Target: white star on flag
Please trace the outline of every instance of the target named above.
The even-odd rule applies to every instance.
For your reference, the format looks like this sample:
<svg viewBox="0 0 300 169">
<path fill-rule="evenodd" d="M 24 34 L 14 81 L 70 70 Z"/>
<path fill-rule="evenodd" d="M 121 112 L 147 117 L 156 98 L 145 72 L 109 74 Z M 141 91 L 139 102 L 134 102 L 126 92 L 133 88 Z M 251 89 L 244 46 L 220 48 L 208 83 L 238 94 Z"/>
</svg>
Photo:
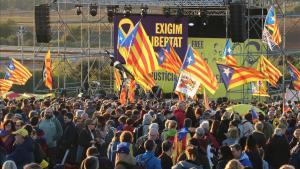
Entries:
<svg viewBox="0 0 300 169">
<path fill-rule="evenodd" d="M 188 59 L 188 60 L 189 65 L 192 61 L 192 59 L 191 55 Z"/>
<path fill-rule="evenodd" d="M 229 48 L 227 48 L 227 52 L 230 53 L 231 51 L 231 49 Z"/>
<path fill-rule="evenodd" d="M 223 72 L 228 78 L 230 73 L 231 73 L 229 68 L 225 68 L 222 70 L 224 70 Z"/>
</svg>

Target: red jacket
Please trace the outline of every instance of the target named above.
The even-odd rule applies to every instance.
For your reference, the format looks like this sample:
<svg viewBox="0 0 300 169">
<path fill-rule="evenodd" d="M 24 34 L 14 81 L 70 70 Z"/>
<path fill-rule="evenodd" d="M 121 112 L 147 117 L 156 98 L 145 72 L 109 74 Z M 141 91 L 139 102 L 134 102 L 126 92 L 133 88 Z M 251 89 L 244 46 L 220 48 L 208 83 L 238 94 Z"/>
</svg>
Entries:
<svg viewBox="0 0 300 169">
<path fill-rule="evenodd" d="M 185 112 L 179 109 L 176 109 L 173 113 L 173 114 L 177 120 L 178 124 L 177 128 L 178 126 L 178 130 L 179 129 L 183 128 L 184 122 L 186 115 L 185 117 Z"/>
<path fill-rule="evenodd" d="M 123 131 L 130 131 L 132 134 L 134 130 L 134 127 L 127 125 L 126 123 L 123 128 Z"/>
</svg>

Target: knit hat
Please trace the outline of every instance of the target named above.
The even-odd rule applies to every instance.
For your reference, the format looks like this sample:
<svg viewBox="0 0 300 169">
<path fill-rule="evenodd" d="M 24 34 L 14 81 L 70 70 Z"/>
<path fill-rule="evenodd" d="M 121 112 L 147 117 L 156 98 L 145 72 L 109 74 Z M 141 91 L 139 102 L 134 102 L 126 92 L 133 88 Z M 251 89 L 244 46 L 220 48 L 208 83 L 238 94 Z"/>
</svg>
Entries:
<svg viewBox="0 0 300 169">
<path fill-rule="evenodd" d="M 130 147 L 129 143 L 123 142 L 117 145 L 117 151 L 115 152 L 120 153 L 124 153 L 129 154 L 130 150 L 129 145 Z"/>
</svg>

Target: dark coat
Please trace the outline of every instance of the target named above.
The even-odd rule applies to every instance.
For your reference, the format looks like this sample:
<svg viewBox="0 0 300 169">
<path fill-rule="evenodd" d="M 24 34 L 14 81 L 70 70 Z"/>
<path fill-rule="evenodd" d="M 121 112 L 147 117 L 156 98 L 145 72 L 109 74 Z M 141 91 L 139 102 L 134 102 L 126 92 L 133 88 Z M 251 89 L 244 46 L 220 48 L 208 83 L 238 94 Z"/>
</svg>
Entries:
<svg viewBox="0 0 300 169">
<path fill-rule="evenodd" d="M 74 163 L 76 154 L 77 142 L 77 137 L 78 139 L 76 128 L 74 123 L 73 122 L 69 122 L 65 124 L 65 126 L 61 141 L 61 155 L 62 155 L 67 151 L 65 150 L 69 149 L 69 154 L 67 160 L 68 163 Z"/>
<path fill-rule="evenodd" d="M 26 137 L 24 141 L 22 144 L 18 145 L 15 146 L 15 150 L 10 154 L 7 156 L 7 160 L 11 160 L 15 162 L 17 166 L 18 169 L 23 169 L 23 166 L 29 163 L 34 162 L 34 155 L 33 153 L 34 149 L 33 145 L 33 141 L 29 136 L 27 139 Z"/>
<path fill-rule="evenodd" d="M 79 145 L 82 149 L 82 154 L 78 154 L 76 155 L 81 157 L 81 159 L 84 159 L 85 155 L 85 153 L 90 146 L 91 148 L 92 144 L 90 143 L 92 140 L 92 134 L 87 127 L 83 129 L 80 133 L 78 139 L 78 147 Z M 78 158 L 80 157 L 78 157 L 77 160 L 79 160 Z M 79 153 L 78 151 L 77 153 Z M 95 134 L 94 135 L 95 137 Z"/>
<path fill-rule="evenodd" d="M 254 131 L 252 134 L 253 138 L 256 142 L 259 147 L 264 147 L 266 143 L 266 138 L 264 134 L 264 133 L 258 131 Z"/>
<path fill-rule="evenodd" d="M 268 142 L 266 145 L 265 150 L 265 159 L 269 164 L 271 167 L 276 168 L 280 168 L 280 166 L 281 166 L 288 163 L 290 155 L 289 149 L 289 145 L 285 136 L 280 136 L 274 135 Z"/>
<path fill-rule="evenodd" d="M 68 149 L 72 147 L 76 147 L 77 139 L 78 136 L 77 135 L 75 124 L 73 122 L 69 122 L 65 124 L 65 126 L 62 138 L 61 139 L 61 143 L 64 150 Z"/>
<path fill-rule="evenodd" d="M 223 120 L 221 121 L 218 129 L 217 132 L 216 138 L 219 143 L 221 143 L 227 138 L 225 134 L 226 133 L 227 133 L 229 126 L 230 120 L 224 119 L 226 120 Z"/>
<path fill-rule="evenodd" d="M 253 168 L 258 169 L 263 169 L 263 163 L 262 159 L 259 154 L 258 152 L 248 151 L 246 151 L 247 156 L 248 154 L 249 159 L 251 162 L 253 166 Z"/>
<path fill-rule="evenodd" d="M 162 169 L 171 169 L 173 165 L 172 158 L 166 154 L 164 153 L 162 153 L 159 157 L 159 158 L 161 161 L 161 165 Z"/>
<path fill-rule="evenodd" d="M 217 164 L 216 169 L 224 169 L 226 165 L 231 159 L 223 159 L 223 158 L 219 160 Z"/>
<path fill-rule="evenodd" d="M 102 156 L 98 156 L 99 164 L 100 167 L 98 168 L 105 169 L 114 169 L 114 164 L 107 158 Z"/>
<path fill-rule="evenodd" d="M 289 161 L 289 164 L 295 166 L 296 169 L 299 169 L 300 167 L 300 142 L 298 142 L 296 146 L 293 148 L 292 147 L 291 153 L 291 157 Z"/>
</svg>

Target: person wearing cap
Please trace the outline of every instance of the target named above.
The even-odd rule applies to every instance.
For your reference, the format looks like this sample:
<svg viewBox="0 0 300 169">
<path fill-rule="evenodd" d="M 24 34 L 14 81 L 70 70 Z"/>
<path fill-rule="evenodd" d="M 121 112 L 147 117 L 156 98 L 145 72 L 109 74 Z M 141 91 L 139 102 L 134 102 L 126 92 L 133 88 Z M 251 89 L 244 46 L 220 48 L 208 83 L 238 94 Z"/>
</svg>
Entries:
<svg viewBox="0 0 300 169">
<path fill-rule="evenodd" d="M 63 133 L 60 144 L 61 148 L 61 154 L 64 154 L 66 150 L 70 149 L 69 150 L 69 154 L 67 160 L 67 162 L 71 164 L 75 162 L 75 158 L 77 143 L 77 138 L 78 138 L 75 125 L 73 122 L 73 114 L 71 113 L 66 113 L 64 116 L 64 128 Z"/>
<path fill-rule="evenodd" d="M 18 169 L 23 169 L 23 166 L 34 161 L 33 149 L 34 151 L 33 143 L 32 139 L 29 138 L 28 132 L 26 129 L 22 128 L 12 133 L 15 135 L 15 148 L 13 152 L 7 156 L 7 160 L 11 160 L 15 162 L 17 166 Z"/>
<path fill-rule="evenodd" d="M 45 134 L 44 137 L 46 140 L 48 147 L 48 155 L 50 158 L 50 166 L 54 166 L 57 162 L 58 153 L 57 144 L 63 133 L 63 131 L 60 123 L 53 114 L 53 109 L 51 108 L 46 108 L 44 111 L 44 117 L 40 122 L 38 125 L 38 128 L 42 130 L 43 130 L 44 134 Z"/>
<path fill-rule="evenodd" d="M 130 169 L 126 167 L 129 165 L 134 165 L 136 164 L 136 160 L 134 159 L 130 153 L 130 144 L 126 142 L 123 142 L 117 145 L 115 164 L 115 169 Z"/>
</svg>

